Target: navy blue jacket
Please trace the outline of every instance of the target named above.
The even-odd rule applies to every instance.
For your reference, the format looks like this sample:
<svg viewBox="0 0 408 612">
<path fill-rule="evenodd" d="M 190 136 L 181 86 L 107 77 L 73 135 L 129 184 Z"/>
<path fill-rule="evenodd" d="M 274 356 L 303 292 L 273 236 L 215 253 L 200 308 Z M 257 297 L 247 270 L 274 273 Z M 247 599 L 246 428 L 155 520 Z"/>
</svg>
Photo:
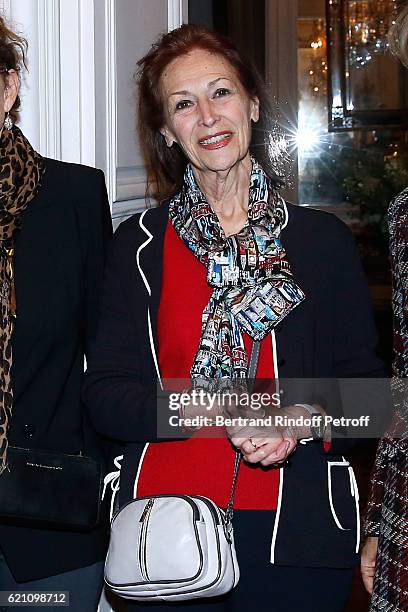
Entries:
<svg viewBox="0 0 408 612">
<path fill-rule="evenodd" d="M 168 204 L 134 216 L 121 224 L 114 237 L 106 272 L 102 309 L 96 341 L 91 350 L 84 390 L 84 395 L 92 422 L 101 433 L 126 443 L 121 476 L 121 505 L 132 497 L 134 479 L 145 443 L 157 440 L 156 421 L 156 385 L 159 374 L 158 363 L 157 317 L 160 300 L 164 235 L 168 218 Z M 279 376 L 283 378 L 321 378 L 379 376 L 383 374 L 382 364 L 375 356 L 376 337 L 367 286 L 350 230 L 333 215 L 288 204 L 288 222 L 281 236 L 296 281 L 306 294 L 306 300 L 284 320 L 276 331 Z M 274 562 L 282 564 L 339 567 L 347 567 L 356 562 L 357 521 L 355 498 L 357 494 L 348 465 L 341 455 L 351 445 L 349 440 L 335 439 L 329 454 L 324 453 L 320 442 L 312 442 L 299 447 L 291 459 L 289 467 L 282 470 L 279 506 L 277 511 Z M 389 416 L 384 407 L 384 423 Z"/>
</svg>

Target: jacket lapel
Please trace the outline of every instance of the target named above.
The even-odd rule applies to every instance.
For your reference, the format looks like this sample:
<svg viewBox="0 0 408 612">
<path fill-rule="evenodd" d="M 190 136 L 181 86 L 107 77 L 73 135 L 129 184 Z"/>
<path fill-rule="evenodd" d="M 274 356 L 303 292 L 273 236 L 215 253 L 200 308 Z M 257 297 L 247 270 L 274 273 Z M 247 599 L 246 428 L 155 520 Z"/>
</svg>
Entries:
<svg viewBox="0 0 408 612">
<path fill-rule="evenodd" d="M 140 276 L 148 298 L 148 309 L 146 322 L 148 330 L 151 351 L 158 378 L 160 379 L 160 374 L 158 362 L 158 347 L 157 322 L 162 282 L 163 266 L 163 256 L 164 236 L 168 219 L 168 203 L 166 203 L 157 208 L 144 211 L 139 218 L 139 226 L 142 233 L 142 241 L 136 253 L 136 262 Z"/>
</svg>

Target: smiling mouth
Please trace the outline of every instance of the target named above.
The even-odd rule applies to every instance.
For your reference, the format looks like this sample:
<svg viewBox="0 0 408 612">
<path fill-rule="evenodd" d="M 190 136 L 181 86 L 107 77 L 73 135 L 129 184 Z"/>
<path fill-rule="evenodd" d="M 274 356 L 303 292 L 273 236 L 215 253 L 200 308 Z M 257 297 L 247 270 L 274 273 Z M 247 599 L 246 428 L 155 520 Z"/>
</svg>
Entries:
<svg viewBox="0 0 408 612">
<path fill-rule="evenodd" d="M 206 148 L 217 148 L 221 146 L 225 146 L 231 139 L 233 134 L 230 132 L 223 132 L 214 135 L 210 137 L 199 140 L 200 145 Z"/>
</svg>

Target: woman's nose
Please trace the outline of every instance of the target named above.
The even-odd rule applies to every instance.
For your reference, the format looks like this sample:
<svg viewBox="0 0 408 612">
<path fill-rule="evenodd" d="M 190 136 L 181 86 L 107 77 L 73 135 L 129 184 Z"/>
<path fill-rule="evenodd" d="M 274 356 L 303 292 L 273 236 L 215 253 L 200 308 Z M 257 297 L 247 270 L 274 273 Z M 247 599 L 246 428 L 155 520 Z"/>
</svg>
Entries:
<svg viewBox="0 0 408 612">
<path fill-rule="evenodd" d="M 200 122 L 204 125 L 210 127 L 214 125 L 218 119 L 218 116 L 211 104 L 210 100 L 201 100 L 198 105 L 200 117 Z"/>
</svg>

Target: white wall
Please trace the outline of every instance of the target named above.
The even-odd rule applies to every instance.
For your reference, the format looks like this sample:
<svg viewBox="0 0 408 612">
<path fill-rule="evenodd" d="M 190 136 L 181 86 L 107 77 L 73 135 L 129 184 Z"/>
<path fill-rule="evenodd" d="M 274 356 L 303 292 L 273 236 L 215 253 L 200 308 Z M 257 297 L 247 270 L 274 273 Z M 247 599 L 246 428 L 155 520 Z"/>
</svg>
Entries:
<svg viewBox="0 0 408 612">
<path fill-rule="evenodd" d="M 21 94 L 22 102 L 21 127 L 34 146 L 43 154 L 60 159 L 93 165 L 95 161 L 95 148 L 94 67 L 93 0 L 7 0 L 6 13 L 13 28 L 21 33 L 27 38 L 29 45 L 28 62 L 29 72 L 23 75 Z"/>
<path fill-rule="evenodd" d="M 127 214 L 136 206 L 140 206 L 144 200 L 146 180 L 142 157 L 137 143 L 136 126 L 136 90 L 134 77 L 137 60 L 144 55 L 159 32 L 167 31 L 168 15 L 168 5 L 167 0 L 156 0 L 148 2 L 142 2 L 144 10 L 141 10 L 141 2 L 132 0 L 116 0 L 113 18 L 115 22 L 114 26 L 116 34 L 115 50 L 116 58 L 115 64 L 116 98 L 115 105 L 117 118 L 115 152 L 115 162 L 112 169 L 117 177 L 112 179 L 115 185 L 115 202 L 113 211 L 115 216 Z"/>
<path fill-rule="evenodd" d="M 23 77 L 21 127 L 34 146 L 44 155 L 71 162 L 81 163 L 102 168 L 105 172 L 112 213 L 116 223 L 123 217 L 144 206 L 145 174 L 135 131 L 135 89 L 133 79 L 137 61 L 160 33 L 176 27 L 187 20 L 187 0 L 0 0 L 0 9 L 10 21 L 12 26 L 26 37 L 29 43 L 29 73 Z"/>
</svg>

